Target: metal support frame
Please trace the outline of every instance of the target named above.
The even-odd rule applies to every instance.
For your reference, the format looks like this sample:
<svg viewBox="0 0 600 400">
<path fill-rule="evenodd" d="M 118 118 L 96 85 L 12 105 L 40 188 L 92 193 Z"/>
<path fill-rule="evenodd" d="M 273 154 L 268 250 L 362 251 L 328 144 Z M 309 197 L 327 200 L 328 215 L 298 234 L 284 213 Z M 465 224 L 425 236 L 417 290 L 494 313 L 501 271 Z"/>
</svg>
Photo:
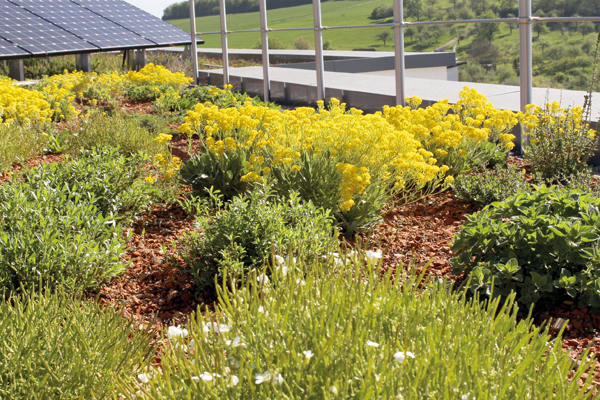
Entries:
<svg viewBox="0 0 600 400">
<path fill-rule="evenodd" d="M 135 52 L 135 59 L 133 67 L 134 70 L 138 71 L 146 66 L 147 62 L 147 53 L 145 49 L 136 49 Z"/>
<path fill-rule="evenodd" d="M 520 108 L 523 113 L 525 110 L 525 105 L 532 103 L 532 27 L 531 0 L 519 0 L 519 31 L 520 53 Z"/>
<path fill-rule="evenodd" d="M 195 0 L 189 0 L 190 18 L 191 42 L 191 56 L 193 68 L 193 79 L 194 85 L 198 85 L 198 65 L 196 28 L 195 5 Z"/>
<path fill-rule="evenodd" d="M 92 64 L 91 60 L 92 56 L 91 53 L 82 53 L 76 55 L 76 68 L 77 70 L 89 73 L 93 72 L 92 71 Z"/>
<path fill-rule="evenodd" d="M 229 78 L 229 58 L 228 53 L 227 34 L 226 13 L 226 9 L 225 0 L 220 0 L 220 14 L 221 34 L 222 50 L 223 72 L 223 86 L 228 85 L 230 81 Z M 264 48 L 264 42 L 263 45 Z"/>
<path fill-rule="evenodd" d="M 25 80 L 24 73 L 24 60 L 22 59 L 12 59 L 10 62 L 9 77 L 12 79 L 19 81 L 23 81 Z"/>
<path fill-rule="evenodd" d="M 270 62 L 269 53 L 268 39 L 267 16 L 267 11 L 266 0 L 259 0 L 260 21 L 261 25 L 262 58 L 263 68 L 263 81 L 264 101 L 266 102 L 270 101 L 270 85 L 269 66 Z"/>
<path fill-rule="evenodd" d="M 403 7 L 403 0 L 394 0 L 393 10 L 394 14 L 395 61 L 396 98 L 396 105 L 405 106 L 405 93 L 404 89 L 405 85 L 405 68 L 404 45 L 404 30 Z"/>
<path fill-rule="evenodd" d="M 314 27 L 315 43 L 316 75 L 317 73 L 317 100 L 321 101 L 325 101 L 324 72 L 323 42 L 322 35 L 322 31 L 323 29 L 321 21 L 321 7 L 320 0 L 313 0 Z"/>
</svg>

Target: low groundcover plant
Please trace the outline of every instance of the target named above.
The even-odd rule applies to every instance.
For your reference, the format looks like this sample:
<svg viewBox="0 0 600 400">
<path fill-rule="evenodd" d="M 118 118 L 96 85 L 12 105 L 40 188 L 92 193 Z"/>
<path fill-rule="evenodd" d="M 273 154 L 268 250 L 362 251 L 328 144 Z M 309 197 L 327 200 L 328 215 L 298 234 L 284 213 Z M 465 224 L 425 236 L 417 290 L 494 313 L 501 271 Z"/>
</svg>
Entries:
<svg viewBox="0 0 600 400">
<path fill-rule="evenodd" d="M 560 340 L 551 343 L 547 328 L 534 327 L 529 319 L 518 322 L 512 296 L 501 308 L 498 300 L 483 302 L 452 291 L 446 282 L 436 282 L 423 286 L 422 276 L 397 274 L 395 284 L 387 273 L 383 278 L 370 260 L 367 264 L 356 255 L 337 268 L 332 257 L 314 260 L 310 265 L 296 262 L 289 256 L 268 280 L 260 271 L 252 274 L 245 282 L 224 282 L 213 314 L 198 312 L 185 327 L 170 327 L 167 334 L 171 343 L 162 356 L 162 368 L 132 380 L 122 379 L 122 392 L 134 398 L 161 399 L 276 399 L 325 399 L 346 398 L 369 399 L 510 399 L 541 398 L 581 399 L 592 397 L 587 391 L 591 378 L 581 388 L 578 380 L 589 364 L 582 362 L 569 380 L 572 362 L 561 349 Z"/>
</svg>

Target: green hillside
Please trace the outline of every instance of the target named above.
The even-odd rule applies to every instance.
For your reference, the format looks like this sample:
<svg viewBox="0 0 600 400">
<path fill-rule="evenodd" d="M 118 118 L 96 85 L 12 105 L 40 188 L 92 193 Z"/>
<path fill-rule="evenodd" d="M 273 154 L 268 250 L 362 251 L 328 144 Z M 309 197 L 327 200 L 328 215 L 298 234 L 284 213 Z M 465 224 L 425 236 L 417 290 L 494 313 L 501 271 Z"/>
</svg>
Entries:
<svg viewBox="0 0 600 400">
<path fill-rule="evenodd" d="M 423 27 L 408 27 L 405 32 L 406 51 L 431 51 L 458 37 L 460 41 L 447 45 L 448 51 L 457 43 L 457 59 L 468 62 L 461 70 L 461 80 L 466 81 L 511 84 L 518 85 L 518 26 L 505 24 L 469 25 L 463 24 Z M 587 90 L 589 84 L 595 46 L 595 26 L 590 23 L 547 23 L 534 27 L 534 86 Z M 513 4 L 503 0 L 407 0 L 404 5 L 408 21 L 507 17 L 516 12 Z M 393 5 L 391 0 L 331 1 L 321 3 L 323 26 L 359 25 L 372 25 L 392 21 L 391 17 L 372 19 L 371 14 L 376 7 Z M 373 27 L 369 28 L 337 30 L 324 30 L 323 37 L 329 48 L 334 50 L 371 49 L 382 51 L 393 51 L 393 38 L 389 38 L 385 44 L 375 36 L 387 31 L 393 37 L 392 28 Z M 311 4 L 268 11 L 268 27 L 274 28 L 310 27 L 314 25 Z M 314 47 L 313 30 L 287 32 L 273 32 L 269 34 L 271 43 L 286 48 L 294 48 L 294 41 L 302 36 Z M 227 15 L 228 30 L 260 29 L 259 12 Z M 254 48 L 260 41 L 260 33 L 240 33 L 227 36 L 230 48 Z M 196 18 L 198 32 L 220 31 L 220 24 L 218 15 Z M 206 42 L 205 47 L 220 47 L 220 34 L 201 35 Z M 168 21 L 189 32 L 189 19 Z M 552 10 L 545 15 L 555 15 L 556 11 Z M 544 11 L 540 8 L 537 15 L 543 15 Z M 561 14 L 570 16 L 564 9 Z"/>
</svg>

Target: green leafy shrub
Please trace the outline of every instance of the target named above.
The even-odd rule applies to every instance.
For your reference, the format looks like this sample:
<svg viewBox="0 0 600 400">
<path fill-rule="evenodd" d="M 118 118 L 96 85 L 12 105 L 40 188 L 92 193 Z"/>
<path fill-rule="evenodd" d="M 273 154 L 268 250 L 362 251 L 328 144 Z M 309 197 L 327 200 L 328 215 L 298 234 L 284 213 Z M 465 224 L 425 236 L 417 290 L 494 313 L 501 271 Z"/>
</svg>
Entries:
<svg viewBox="0 0 600 400">
<path fill-rule="evenodd" d="M 436 282 L 428 286 L 420 286 L 421 280 L 414 276 L 395 276 L 404 284 L 394 284 L 389 273 L 382 278 L 378 268 L 368 269 L 360 263 L 337 269 L 332 263 L 316 261 L 312 264 L 288 264 L 288 269 L 275 271 L 268 283 L 259 274 L 252 274 L 242 288 L 232 292 L 220 289 L 214 313 L 208 316 L 199 312 L 190 321 L 186 331 L 171 326 L 169 333 L 173 343 L 162 356 L 162 373 L 154 373 L 147 383 L 124 381 L 122 393 L 133 393 L 139 389 L 146 399 L 213 398 L 226 399 L 483 399 L 487 398 L 510 399 L 540 398 L 583 399 L 592 397 L 585 392 L 591 383 L 590 377 L 581 389 L 577 380 L 590 364 L 584 361 L 570 378 L 572 360 L 562 351 L 560 338 L 550 345 L 548 330 L 533 326 L 530 320 L 517 322 L 516 310 L 511 302 L 500 308 L 498 299 L 484 303 L 455 292 L 447 284 Z"/>
<path fill-rule="evenodd" d="M 531 161 L 534 172 L 538 177 L 550 182 L 556 182 L 559 176 L 568 176 L 576 174 L 588 168 L 587 162 L 597 149 L 598 139 L 595 131 L 591 130 L 587 122 L 583 120 L 583 110 L 580 106 L 569 109 L 561 109 L 557 101 L 545 107 L 529 108 L 530 113 L 525 116 L 530 121 L 526 123 L 530 130 L 529 135 L 529 144 L 525 150 L 525 159 Z"/>
<path fill-rule="evenodd" d="M 147 186 L 138 180 L 137 162 L 118 155 L 118 150 L 84 152 L 76 161 L 41 166 L 24 170 L 21 176 L 15 175 L 12 180 L 0 186 L 0 288 L 6 288 L 9 292 L 35 287 L 41 283 L 49 287 L 64 286 L 73 291 L 93 287 L 125 271 L 126 267 L 120 260 L 120 255 L 125 252 L 123 229 L 118 222 L 124 215 L 129 216 L 140 210 L 148 199 Z"/>
<path fill-rule="evenodd" d="M 148 101 L 154 101 L 160 97 L 164 93 L 169 92 L 173 90 L 172 86 L 167 84 L 161 85 L 154 84 L 150 85 L 139 85 L 131 84 L 125 88 L 124 96 L 135 102 Z"/>
<path fill-rule="evenodd" d="M 468 217 L 468 221 L 454 239 L 453 250 L 456 255 L 452 260 L 454 271 L 469 274 L 471 288 L 489 295 L 493 291 L 493 296 L 505 296 L 516 290 L 518 303 L 526 308 L 535 303 L 543 307 L 552 307 L 567 296 L 578 301 L 580 306 L 600 306 L 600 254 L 596 248 L 600 239 L 600 200 L 579 191 L 559 190 L 555 187 L 538 187 L 534 193 L 522 192 L 502 202 L 494 203 L 483 210 Z"/>
<path fill-rule="evenodd" d="M 226 152 L 220 153 L 203 146 L 200 153 L 195 154 L 188 160 L 183 162 L 179 174 L 182 183 L 191 186 L 192 192 L 196 195 L 206 197 L 212 189 L 217 190 L 228 200 L 236 196 L 243 194 L 247 189 L 249 183 L 241 180 L 245 173 L 245 167 L 249 158 L 253 151 L 253 148 L 247 148 L 237 147 Z"/>
<path fill-rule="evenodd" d="M 200 290 L 210 289 L 214 288 L 215 276 L 222 278 L 226 269 L 235 275 L 243 275 L 253 268 L 261 268 L 273 253 L 283 256 L 287 254 L 290 247 L 306 249 L 307 253 L 316 256 L 333 250 L 338 242 L 334 234 L 334 223 L 328 212 L 317 208 L 310 202 L 301 202 L 296 193 L 284 200 L 277 198 L 268 185 L 262 187 L 258 187 L 246 197 L 235 197 L 226 208 L 216 213 L 214 218 L 201 218 L 197 221 L 199 230 L 185 235 L 181 242 L 183 250 L 182 256 L 187 263 Z"/>
<path fill-rule="evenodd" d="M 208 85 L 210 86 L 196 86 L 185 90 L 179 98 L 173 94 L 169 95 L 165 95 L 162 99 L 158 99 L 155 105 L 161 107 L 170 109 L 172 111 L 179 111 L 190 110 L 194 108 L 196 104 L 201 103 L 209 102 L 221 108 L 238 107 L 250 100 L 254 106 L 267 106 L 273 109 L 280 108 L 275 104 L 270 102 L 266 103 L 262 101 L 259 97 L 252 98 L 245 93 L 233 92 L 230 85 L 226 85 L 224 89 Z"/>
<path fill-rule="evenodd" d="M 122 153 L 128 155 L 137 153 L 143 151 L 151 155 L 155 155 L 165 150 L 165 146 L 155 141 L 156 134 L 149 132 L 149 130 L 142 126 L 138 118 L 125 115 L 117 111 L 110 114 L 94 110 L 88 118 L 82 119 L 72 135 L 68 138 L 68 142 L 65 147 L 72 153 L 76 153 L 82 150 L 88 150 L 99 147 L 119 148 Z"/>
<path fill-rule="evenodd" d="M 116 312 L 89 301 L 80 301 L 62 293 L 52 295 L 46 294 L 20 295 L 0 303 L 0 387 L 0 398 L 13 400 L 64 399 L 112 399 L 117 397 L 115 376 L 129 375 L 140 369 L 140 364 L 148 361 L 153 352 L 148 331 L 137 329 L 131 320 L 126 320 Z"/>
<path fill-rule="evenodd" d="M 63 191 L 66 186 L 69 196 L 94 199 L 93 204 L 101 215 L 115 218 L 135 215 L 148 205 L 150 197 L 150 188 L 142 179 L 142 166 L 150 159 L 143 154 L 126 157 L 120 154 L 120 148 L 99 148 L 81 151 L 76 159 L 68 159 L 61 163 L 41 164 L 37 168 L 26 169 L 22 171 L 23 182 L 28 189 L 34 189 L 41 183 L 47 188 L 57 192 Z"/>
<path fill-rule="evenodd" d="M 22 124 L 15 122 L 7 124 L 5 123 L 0 123 L 0 172 L 10 169 L 14 162 L 22 162 L 28 158 L 42 154 L 48 140 L 43 134 L 40 126 L 28 124 Z"/>
<path fill-rule="evenodd" d="M 524 176 L 525 170 L 518 170 L 514 166 L 501 167 L 498 165 L 491 169 L 483 169 L 481 173 L 468 175 L 458 175 L 452 184 L 455 196 L 465 202 L 470 203 L 477 203 L 483 205 L 488 205 L 494 202 L 504 200 L 509 197 L 514 195 L 520 190 L 526 190 L 530 187 Z"/>
</svg>

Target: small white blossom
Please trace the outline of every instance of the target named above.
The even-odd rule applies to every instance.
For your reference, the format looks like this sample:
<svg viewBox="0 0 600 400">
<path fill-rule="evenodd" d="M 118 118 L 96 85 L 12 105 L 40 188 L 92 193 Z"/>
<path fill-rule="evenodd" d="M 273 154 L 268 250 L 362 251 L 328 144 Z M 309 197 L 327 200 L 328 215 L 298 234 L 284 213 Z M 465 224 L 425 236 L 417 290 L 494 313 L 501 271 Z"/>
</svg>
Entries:
<svg viewBox="0 0 600 400">
<path fill-rule="evenodd" d="M 208 322 L 207 324 L 203 324 L 203 328 L 204 332 L 208 332 L 213 331 L 219 333 L 223 333 L 228 332 L 231 330 L 231 326 L 224 324 L 219 324 L 216 322 Z"/>
<path fill-rule="evenodd" d="M 235 368 L 239 368 L 240 366 L 239 362 L 237 360 L 234 356 L 229 356 L 228 360 L 230 365 L 234 367 Z"/>
<path fill-rule="evenodd" d="M 187 337 L 188 335 L 188 330 L 186 329 L 181 329 L 180 326 L 174 327 L 176 326 L 170 326 L 168 329 L 167 335 L 169 339 L 173 339 L 175 337 Z"/>
<path fill-rule="evenodd" d="M 380 346 L 379 343 L 373 342 L 369 340 L 367 340 L 366 344 L 368 345 L 366 346 L 376 347 L 376 348 Z"/>
<path fill-rule="evenodd" d="M 415 358 L 415 355 L 411 352 L 396 352 L 393 356 L 397 362 L 402 363 L 405 361 L 406 357 Z"/>
<path fill-rule="evenodd" d="M 196 344 L 194 339 L 192 339 L 188 344 L 188 349 L 191 350 L 189 351 L 194 350 Z"/>
<path fill-rule="evenodd" d="M 230 386 L 237 386 L 238 382 L 239 384 L 239 379 L 236 375 L 232 375 L 230 378 Z"/>
<path fill-rule="evenodd" d="M 279 384 L 283 384 L 284 380 L 281 374 L 277 374 L 279 375 L 274 379 L 274 383 Z"/>
<path fill-rule="evenodd" d="M 307 359 L 309 359 L 314 356 L 314 354 L 311 350 L 310 350 L 303 351 L 304 354 Z"/>
<path fill-rule="evenodd" d="M 334 395 L 338 393 L 338 392 L 337 388 L 333 385 L 331 387 L 330 385 L 329 391 L 334 394 Z"/>
<path fill-rule="evenodd" d="M 200 381 L 200 377 L 196 376 L 192 376 L 191 379 L 194 381 Z"/>
<path fill-rule="evenodd" d="M 149 383 L 150 378 L 147 374 L 143 373 L 137 376 L 139 380 L 143 383 Z"/>
<path fill-rule="evenodd" d="M 221 375 L 214 373 L 210 373 L 205 371 L 204 373 L 200 375 L 200 379 L 201 379 L 206 382 L 211 381 L 212 381 L 214 377 L 221 377 Z"/>
<path fill-rule="evenodd" d="M 257 281 L 262 284 L 267 284 L 269 281 L 269 279 L 267 275 L 263 274 L 257 276 Z"/>
<path fill-rule="evenodd" d="M 304 280 L 298 279 L 297 278 L 296 283 L 302 286 L 305 286 L 306 284 L 306 282 Z"/>
<path fill-rule="evenodd" d="M 246 347 L 246 344 L 242 342 L 239 336 L 237 336 L 232 340 L 227 340 L 226 343 L 228 346 L 237 347 L 239 346 Z"/>
<path fill-rule="evenodd" d="M 381 259 L 383 255 L 381 249 L 379 249 L 375 251 L 367 250 L 366 253 L 366 257 L 368 261 L 375 262 L 379 259 Z"/>
<path fill-rule="evenodd" d="M 263 306 L 259 306 L 258 311 L 260 313 L 264 313 L 264 308 Z"/>
<path fill-rule="evenodd" d="M 285 264 L 285 260 L 282 256 L 278 255 L 275 255 L 275 260 L 276 260 L 278 264 L 283 265 Z"/>
<path fill-rule="evenodd" d="M 255 374 L 255 384 L 257 384 L 258 385 L 270 380 L 271 378 L 271 376 L 269 372 L 267 371 L 261 374 L 259 373 Z"/>
</svg>

